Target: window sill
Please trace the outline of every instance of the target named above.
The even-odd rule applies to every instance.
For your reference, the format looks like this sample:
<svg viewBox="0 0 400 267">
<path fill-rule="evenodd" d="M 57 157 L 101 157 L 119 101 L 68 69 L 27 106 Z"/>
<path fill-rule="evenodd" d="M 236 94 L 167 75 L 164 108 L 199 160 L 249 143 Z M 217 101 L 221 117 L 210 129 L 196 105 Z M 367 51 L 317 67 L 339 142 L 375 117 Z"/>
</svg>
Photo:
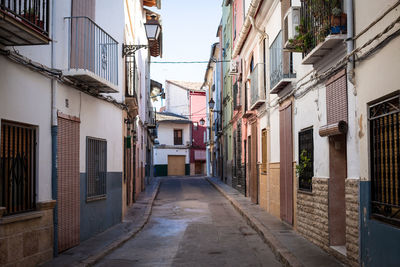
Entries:
<svg viewBox="0 0 400 267">
<path fill-rule="evenodd" d="M 311 191 L 303 190 L 302 189 L 298 189 L 297 192 L 297 193 L 309 195 L 313 196 L 315 194 Z"/>
<path fill-rule="evenodd" d="M 30 212 L 29 212 L 3 217 L 0 220 L 0 225 L 3 225 L 18 222 L 35 219 L 42 217 L 44 213 L 43 211 L 32 211 Z"/>
<path fill-rule="evenodd" d="M 86 202 L 91 202 L 103 200 L 107 199 L 106 195 L 100 195 L 102 196 L 97 196 L 88 198 L 87 197 Z"/>
</svg>

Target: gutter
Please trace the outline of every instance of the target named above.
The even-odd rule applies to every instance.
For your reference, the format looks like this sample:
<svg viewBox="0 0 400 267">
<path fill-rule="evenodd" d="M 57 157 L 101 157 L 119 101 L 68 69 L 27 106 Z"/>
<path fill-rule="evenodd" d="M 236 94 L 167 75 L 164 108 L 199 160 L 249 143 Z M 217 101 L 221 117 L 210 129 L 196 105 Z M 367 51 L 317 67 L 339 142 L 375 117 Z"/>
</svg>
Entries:
<svg viewBox="0 0 400 267">
<path fill-rule="evenodd" d="M 251 20 L 254 20 L 254 16 L 255 16 L 258 9 L 263 0 L 252 0 L 250 4 L 250 6 L 243 25 L 239 34 L 238 40 L 236 44 L 232 53 L 232 58 L 236 58 L 238 55 L 244 44 L 246 40 L 246 38 L 250 30 L 252 25 Z"/>
<path fill-rule="evenodd" d="M 53 229 L 54 233 L 53 248 L 53 254 L 56 258 L 58 255 L 58 192 L 58 186 L 57 163 L 57 146 L 58 126 L 57 117 L 56 98 L 57 84 L 57 80 L 53 78 L 51 81 L 51 135 L 52 151 L 51 155 L 52 173 L 52 199 L 57 201 L 56 202 L 53 212 L 53 222 L 54 226 Z M 55 24 L 54 20 L 55 16 L 55 0 L 52 0 L 51 5 L 51 41 L 52 39 L 51 48 L 51 68 L 54 69 L 55 61 L 55 50 L 54 46 L 55 34 Z"/>
</svg>

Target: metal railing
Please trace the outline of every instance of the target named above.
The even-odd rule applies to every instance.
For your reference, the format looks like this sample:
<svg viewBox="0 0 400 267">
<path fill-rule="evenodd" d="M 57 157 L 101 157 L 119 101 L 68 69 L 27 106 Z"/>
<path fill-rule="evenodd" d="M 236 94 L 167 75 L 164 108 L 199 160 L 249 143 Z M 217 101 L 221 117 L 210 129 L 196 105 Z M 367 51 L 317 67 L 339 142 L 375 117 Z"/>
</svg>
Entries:
<svg viewBox="0 0 400 267">
<path fill-rule="evenodd" d="M 128 97 L 133 97 L 137 98 L 138 80 L 137 78 L 138 76 L 135 60 L 135 56 L 133 55 L 129 55 L 125 56 L 125 63 L 126 67 L 125 72 L 125 82 L 126 80 L 125 87 L 125 95 Z"/>
<path fill-rule="evenodd" d="M 369 108 L 371 159 L 370 158 L 371 174 L 371 197 L 372 215 L 373 217 L 395 225 L 400 226 L 400 142 L 400 93 L 398 95 L 370 106 Z"/>
<path fill-rule="evenodd" d="M 299 27 L 300 33 L 304 35 L 304 55 L 306 55 L 310 52 L 321 42 L 330 34 L 345 33 L 347 30 L 346 26 L 347 26 L 346 20 L 339 16 L 333 14 L 335 9 L 339 10 L 343 10 L 341 3 L 341 1 L 337 1 L 336 6 L 333 1 L 316 0 L 318 1 L 303 0 L 301 2 L 300 19 L 301 23 Z M 339 22 L 335 21 L 339 18 Z"/>
<path fill-rule="evenodd" d="M 82 16 L 64 18 L 68 21 L 68 32 L 69 56 L 68 69 L 81 69 L 88 70 L 100 77 L 116 85 L 118 84 L 118 42 L 92 20 L 90 18 Z"/>
<path fill-rule="evenodd" d="M 35 127 L 9 122 L 2 121 L 1 126 L 1 138 L 0 161 L 0 206 L 6 208 L 5 215 L 9 215 L 34 210 L 36 206 L 36 170 L 37 166 L 36 157 L 36 146 L 37 132 Z"/>
<path fill-rule="evenodd" d="M 257 101 L 261 100 L 265 100 L 265 96 L 264 75 L 264 64 L 262 63 L 258 63 L 253 70 L 250 75 L 251 84 L 250 85 L 250 97 L 251 103 L 250 101 L 250 106 L 253 106 Z"/>
<path fill-rule="evenodd" d="M 31 26 L 45 35 L 48 36 L 49 30 L 49 0 L 0 0 L 0 9 L 10 13 L 15 16 L 19 18 L 22 22 L 27 24 Z"/>
<path fill-rule="evenodd" d="M 105 198 L 107 191 L 107 141 L 97 138 L 87 137 L 87 199 L 89 200 L 101 198 Z"/>
</svg>

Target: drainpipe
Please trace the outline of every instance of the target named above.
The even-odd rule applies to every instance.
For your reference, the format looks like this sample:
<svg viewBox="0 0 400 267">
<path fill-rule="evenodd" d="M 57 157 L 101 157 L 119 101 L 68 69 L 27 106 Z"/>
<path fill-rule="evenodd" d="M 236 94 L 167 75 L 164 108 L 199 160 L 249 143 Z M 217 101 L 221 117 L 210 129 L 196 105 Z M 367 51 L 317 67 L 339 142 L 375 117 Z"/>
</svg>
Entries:
<svg viewBox="0 0 400 267">
<path fill-rule="evenodd" d="M 53 249 L 53 254 L 55 257 L 58 256 L 58 200 L 57 196 L 58 194 L 57 189 L 58 185 L 57 168 L 57 142 L 58 126 L 57 119 L 56 96 L 57 83 L 56 79 L 52 79 L 51 82 L 51 127 L 52 149 L 52 199 L 57 201 L 53 211 L 53 222 L 54 226 L 53 228 L 54 232 Z M 55 0 L 52 0 L 51 5 L 51 61 L 51 67 L 53 70 L 55 63 L 54 41 L 55 39 L 55 21 L 54 23 L 55 15 Z"/>
<path fill-rule="evenodd" d="M 353 51 L 354 47 L 354 43 L 353 36 L 354 38 L 353 27 L 354 27 L 353 22 L 353 0 L 347 0 L 346 4 L 347 14 L 347 54 L 349 54 Z M 347 69 L 348 81 L 354 84 L 354 55 L 350 57 L 350 60 L 347 65 Z M 354 88 L 353 94 L 356 95 L 356 91 Z"/>
</svg>

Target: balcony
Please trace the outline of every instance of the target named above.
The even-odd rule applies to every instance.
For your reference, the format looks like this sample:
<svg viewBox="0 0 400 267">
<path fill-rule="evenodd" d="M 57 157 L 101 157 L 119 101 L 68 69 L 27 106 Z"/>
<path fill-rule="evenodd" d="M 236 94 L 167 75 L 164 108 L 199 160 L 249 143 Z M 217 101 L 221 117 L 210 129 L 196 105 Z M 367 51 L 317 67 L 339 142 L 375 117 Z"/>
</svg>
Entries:
<svg viewBox="0 0 400 267">
<path fill-rule="evenodd" d="M 264 73 L 264 64 L 262 63 L 258 63 L 253 70 L 250 75 L 250 110 L 254 110 L 258 108 L 263 104 L 265 103 L 266 96 L 265 92 Z"/>
<path fill-rule="evenodd" d="M 78 85 L 98 93 L 113 93 L 118 92 L 118 42 L 88 17 L 79 16 L 81 17 L 69 17 L 65 19 L 68 21 L 68 51 L 69 55 L 68 59 L 68 69 L 63 71 L 63 75 L 73 81 Z"/>
<path fill-rule="evenodd" d="M 0 44 L 7 46 L 34 45 L 39 45 L 48 44 L 50 40 L 49 37 L 49 0 L 28 0 L 20 1 L 0 0 Z"/>
<path fill-rule="evenodd" d="M 239 110 L 241 106 L 240 89 L 240 82 L 238 81 L 236 81 L 233 86 L 233 106 L 234 110 Z"/>
<path fill-rule="evenodd" d="M 156 127 L 156 112 L 155 108 L 153 111 L 153 108 L 149 108 L 148 115 L 148 117 L 145 123 L 145 124 L 147 127 L 147 129 L 155 129 Z"/>
<path fill-rule="evenodd" d="M 346 39 L 347 27 L 347 16 L 343 11 L 343 7 L 340 0 L 336 2 L 332 1 L 315 0 L 317 1 L 304 0 L 301 2 L 300 17 L 300 24 L 298 27 L 298 35 L 293 39 L 289 40 L 290 45 L 288 47 L 289 50 L 299 52 L 303 52 L 304 58 L 302 64 L 314 64 L 318 62 L 339 45 L 344 43 L 344 39 Z"/>
<path fill-rule="evenodd" d="M 288 85 L 294 81 L 296 77 L 296 74 L 291 71 L 290 69 L 288 73 L 284 73 L 283 68 L 282 61 L 281 64 L 279 64 L 277 68 L 271 68 L 270 81 L 271 87 L 271 89 L 270 93 L 272 94 L 276 94 L 278 93 Z"/>
</svg>

